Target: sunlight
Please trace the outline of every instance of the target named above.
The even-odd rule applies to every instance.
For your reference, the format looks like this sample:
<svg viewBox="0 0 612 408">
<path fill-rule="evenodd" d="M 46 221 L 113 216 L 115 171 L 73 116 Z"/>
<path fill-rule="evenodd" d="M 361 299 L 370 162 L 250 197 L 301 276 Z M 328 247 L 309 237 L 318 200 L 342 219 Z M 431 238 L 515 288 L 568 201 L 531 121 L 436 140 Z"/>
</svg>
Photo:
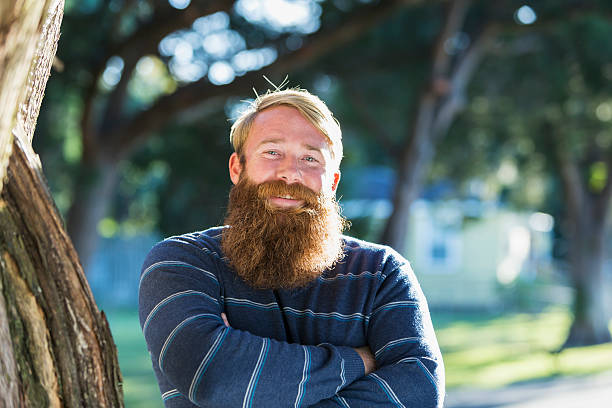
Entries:
<svg viewBox="0 0 612 408">
<path fill-rule="evenodd" d="M 274 62 L 277 56 L 277 52 L 274 48 L 268 47 L 265 48 L 249 50 L 245 50 L 238 53 L 232 58 L 232 65 L 238 76 L 250 71 L 257 70 Z"/>
<path fill-rule="evenodd" d="M 596 113 L 596 116 L 599 120 L 603 122 L 607 122 L 612 121 L 612 102 L 603 102 L 597 106 L 595 113 Z"/>
<path fill-rule="evenodd" d="M 102 75 L 102 82 L 105 89 L 111 89 L 115 87 L 120 80 L 124 66 L 124 60 L 118 56 L 112 56 L 108 61 L 105 69 Z"/>
<path fill-rule="evenodd" d="M 207 75 L 212 84 L 221 85 L 232 82 L 236 76 L 241 76 L 250 71 L 258 70 L 274 62 L 278 54 L 274 47 L 266 47 L 248 50 L 245 38 L 237 31 L 230 29 L 230 16 L 225 12 L 218 12 L 195 19 L 191 30 L 183 30 L 170 34 L 161 40 L 158 47 L 160 55 L 171 58 L 168 64 L 173 77 L 182 82 L 194 82 Z M 285 40 L 288 49 L 294 50 L 302 47 L 302 40 L 300 36 L 318 30 L 320 23 L 321 8 L 317 0 L 239 0 L 235 5 L 236 12 L 252 23 L 264 26 L 269 30 L 280 32 L 295 32 Z M 169 0 L 172 7 L 179 9 L 186 8 L 191 2 L 187 0 Z M 110 85 L 117 75 L 116 69 L 108 72 Z"/>
<path fill-rule="evenodd" d="M 168 0 L 169 4 L 173 7 L 180 10 L 184 9 L 190 5 L 191 1 L 192 0 Z"/>
<path fill-rule="evenodd" d="M 530 6 L 524 5 L 518 9 L 515 13 L 514 17 L 516 22 L 523 25 L 528 25 L 532 24 L 537 20 L 537 16 L 535 12 Z"/>
<path fill-rule="evenodd" d="M 233 81 L 235 77 L 235 73 L 233 69 L 227 62 L 223 61 L 217 61 L 211 65 L 209 71 L 208 75 L 210 82 L 216 85 L 224 85 L 229 83 Z"/>
<path fill-rule="evenodd" d="M 511 185 L 517 181 L 518 177 L 518 170 L 515 163 L 511 160 L 505 159 L 501 164 L 497 172 L 497 177 L 502 185 Z"/>
<path fill-rule="evenodd" d="M 552 216 L 548 214 L 540 212 L 536 212 L 529 217 L 529 225 L 534 231 L 541 232 L 551 232 L 554 225 L 554 220 Z"/>
<path fill-rule="evenodd" d="M 195 31 L 202 35 L 206 35 L 212 32 L 222 30 L 229 28 L 230 21 L 228 13 L 221 11 L 205 16 L 199 18 L 195 20 L 192 26 Z"/>
<path fill-rule="evenodd" d="M 176 82 L 170 77 L 166 66 L 163 61 L 156 56 L 150 55 L 144 55 L 138 62 L 135 68 L 134 75 L 130 78 L 130 82 L 128 88 L 130 95 L 134 100 L 144 105 L 150 104 L 160 96 L 164 94 L 172 93 L 176 88 Z"/>
<path fill-rule="evenodd" d="M 254 99 L 253 98 L 245 99 L 229 98 L 224 107 L 225 113 L 227 118 L 233 123 L 245 110 L 249 108 Z"/>
<path fill-rule="evenodd" d="M 181 41 L 177 43 L 177 44 L 174 50 L 174 57 L 178 63 L 188 63 L 193 57 L 193 48 L 189 42 L 185 41 Z"/>
<path fill-rule="evenodd" d="M 272 29 L 279 32 L 290 31 L 297 31 L 305 34 L 314 32 L 318 29 L 320 24 L 319 19 L 321 12 L 321 7 L 316 1 L 310 0 L 296 0 L 292 1 L 284 0 L 238 0 L 235 6 L 236 11 L 249 21 L 263 25 L 267 25 Z"/>
<path fill-rule="evenodd" d="M 206 74 L 208 67 L 206 63 L 200 60 L 189 61 L 185 63 L 183 62 L 179 62 L 174 58 L 169 61 L 169 68 L 173 76 L 180 81 L 185 82 L 192 82 L 196 81 L 200 79 Z"/>
<path fill-rule="evenodd" d="M 322 94 L 326 93 L 331 89 L 332 85 L 332 79 L 329 75 L 323 74 L 317 77 L 314 82 L 313 85 L 316 92 Z"/>
<path fill-rule="evenodd" d="M 205 52 L 209 54 L 212 58 L 221 59 L 226 58 L 246 48 L 246 43 L 242 36 L 236 31 L 226 29 L 226 30 L 211 33 L 206 36 L 202 42 L 202 46 Z"/>
<path fill-rule="evenodd" d="M 531 247 L 531 238 L 529 230 L 525 226 L 516 225 L 509 229 L 507 247 L 508 249 L 505 258 L 498 264 L 496 273 L 498 281 L 503 284 L 511 284 L 519 275 L 525 261 L 529 255 Z"/>
<path fill-rule="evenodd" d="M 136 72 L 138 75 L 147 76 L 152 74 L 153 72 L 155 63 L 153 59 L 149 56 L 144 56 L 146 57 L 141 58 L 137 64 L 136 67 Z"/>
</svg>

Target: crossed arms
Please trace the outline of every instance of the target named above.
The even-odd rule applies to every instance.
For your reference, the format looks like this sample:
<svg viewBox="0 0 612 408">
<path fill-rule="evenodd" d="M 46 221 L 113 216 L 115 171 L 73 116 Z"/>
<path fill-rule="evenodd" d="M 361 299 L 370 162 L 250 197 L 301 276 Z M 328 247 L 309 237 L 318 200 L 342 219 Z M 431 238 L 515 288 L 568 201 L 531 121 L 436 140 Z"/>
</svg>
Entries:
<svg viewBox="0 0 612 408">
<path fill-rule="evenodd" d="M 442 407 L 444 391 L 443 365 L 424 298 L 408 264 L 396 265 L 383 276 L 367 320 L 367 345 L 376 359 L 376 371 L 363 365 L 368 353 L 351 347 L 328 344 L 312 345 L 293 344 L 255 335 L 226 325 L 223 320 L 223 290 L 218 277 L 210 272 L 216 265 L 202 265 L 201 252 L 193 250 L 188 246 L 165 242 L 152 251 L 145 262 L 140 286 L 140 313 L 143 330 L 161 384 L 167 406 L 188 407 L 280 407 L 423 407 Z"/>
</svg>

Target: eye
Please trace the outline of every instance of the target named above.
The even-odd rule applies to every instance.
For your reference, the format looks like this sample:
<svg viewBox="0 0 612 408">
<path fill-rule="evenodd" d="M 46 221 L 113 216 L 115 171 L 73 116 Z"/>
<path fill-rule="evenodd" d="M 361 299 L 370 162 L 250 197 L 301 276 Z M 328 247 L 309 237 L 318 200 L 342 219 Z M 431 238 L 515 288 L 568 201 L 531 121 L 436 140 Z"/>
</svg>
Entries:
<svg viewBox="0 0 612 408">
<path fill-rule="evenodd" d="M 264 152 L 264 154 L 272 156 L 276 156 L 280 154 L 276 151 L 272 150 L 268 150 Z"/>
<path fill-rule="evenodd" d="M 304 160 L 311 163 L 315 163 L 319 161 L 315 158 L 311 156 L 307 156 L 303 158 L 305 159 Z"/>
</svg>

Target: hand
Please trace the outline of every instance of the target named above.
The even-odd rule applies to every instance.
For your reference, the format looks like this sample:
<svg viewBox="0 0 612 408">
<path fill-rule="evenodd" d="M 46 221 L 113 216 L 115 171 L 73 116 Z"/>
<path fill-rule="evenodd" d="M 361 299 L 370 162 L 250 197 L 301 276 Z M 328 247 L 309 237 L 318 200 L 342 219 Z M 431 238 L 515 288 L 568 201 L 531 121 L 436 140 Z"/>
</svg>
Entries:
<svg viewBox="0 0 612 408">
<path fill-rule="evenodd" d="M 225 313 L 221 313 L 221 316 L 226 327 L 230 327 L 227 317 Z"/>
<path fill-rule="evenodd" d="M 375 358 L 367 345 L 362 347 L 356 348 L 353 349 L 359 354 L 363 362 L 365 370 L 365 375 L 366 375 L 376 370 L 376 363 Z"/>
</svg>

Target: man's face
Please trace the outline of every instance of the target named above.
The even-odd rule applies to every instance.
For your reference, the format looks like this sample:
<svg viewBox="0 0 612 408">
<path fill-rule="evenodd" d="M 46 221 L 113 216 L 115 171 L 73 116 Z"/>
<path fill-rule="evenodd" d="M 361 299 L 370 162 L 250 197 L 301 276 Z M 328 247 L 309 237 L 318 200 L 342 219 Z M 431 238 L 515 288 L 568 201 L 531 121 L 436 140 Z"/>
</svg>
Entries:
<svg viewBox="0 0 612 408">
<path fill-rule="evenodd" d="M 332 157 L 331 150 L 326 137 L 294 108 L 282 105 L 269 108 L 259 113 L 254 120 L 243 149 L 245 164 L 241 163 L 237 154 L 233 152 L 229 162 L 230 178 L 235 185 L 239 182 L 242 171 L 246 171 L 250 181 L 256 185 L 268 181 L 281 180 L 288 184 L 300 183 L 317 193 L 334 194 L 341 176 Z M 268 204 L 274 207 L 293 208 L 302 206 L 302 201 L 286 196 L 268 198 Z"/>
<path fill-rule="evenodd" d="M 335 200 L 335 191 L 340 177 L 326 138 L 295 109 L 287 106 L 276 106 L 260 112 L 254 120 L 243 149 L 243 162 L 235 152 L 230 158 L 229 167 L 231 180 L 235 185 L 231 191 L 225 223 L 228 227 L 223 231 L 222 244 L 223 252 L 238 275 L 252 287 L 269 289 L 280 288 L 290 289 L 306 285 L 334 265 L 343 255 L 342 232 L 345 224 Z"/>
</svg>

